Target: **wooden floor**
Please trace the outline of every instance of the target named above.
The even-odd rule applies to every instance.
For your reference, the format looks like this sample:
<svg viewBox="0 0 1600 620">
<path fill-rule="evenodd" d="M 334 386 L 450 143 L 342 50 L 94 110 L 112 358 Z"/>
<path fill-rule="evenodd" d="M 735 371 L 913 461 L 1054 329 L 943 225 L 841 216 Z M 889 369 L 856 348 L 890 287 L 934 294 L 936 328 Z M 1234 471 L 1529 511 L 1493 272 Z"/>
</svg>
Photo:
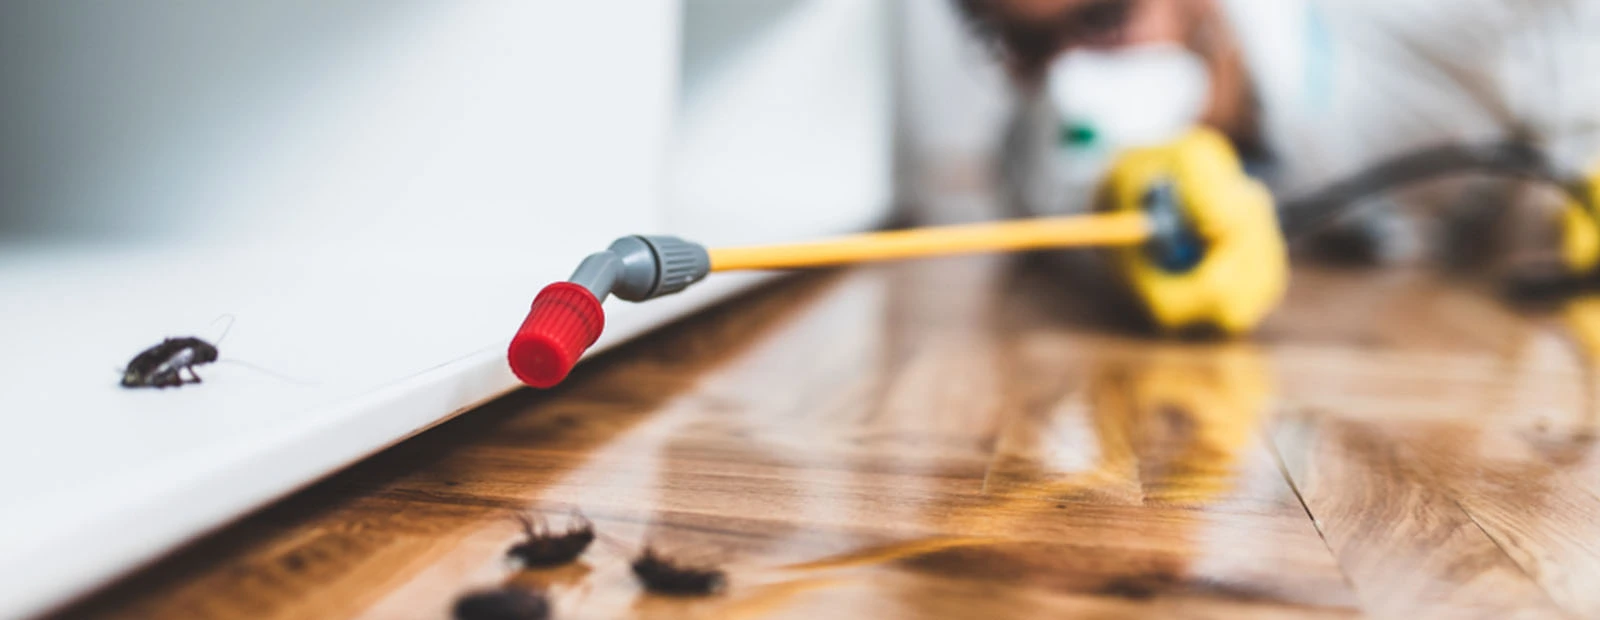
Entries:
<svg viewBox="0 0 1600 620">
<path fill-rule="evenodd" d="M 1158 341 L 1138 335 L 1114 306 L 1086 304 L 1083 288 L 1031 260 L 975 258 L 908 263 L 801 277 L 747 296 L 588 364 L 557 392 L 520 392 L 419 436 L 191 547 L 61 614 L 65 617 L 444 618 L 458 593 L 510 580 L 549 588 L 558 617 L 835 618 L 1141 616 L 1216 617 L 1600 617 L 1600 455 L 1596 455 L 1593 354 L 1600 345 L 1600 303 L 1529 313 L 1424 272 L 1298 271 L 1290 301 L 1250 343 Z M 541 508 L 559 525 L 574 506 L 594 521 L 601 537 L 579 564 L 555 571 L 517 572 L 502 559 L 518 536 L 513 511 Z M 629 573 L 627 557 L 647 542 L 681 558 L 722 564 L 732 580 L 726 593 L 706 600 L 643 595 Z"/>
</svg>

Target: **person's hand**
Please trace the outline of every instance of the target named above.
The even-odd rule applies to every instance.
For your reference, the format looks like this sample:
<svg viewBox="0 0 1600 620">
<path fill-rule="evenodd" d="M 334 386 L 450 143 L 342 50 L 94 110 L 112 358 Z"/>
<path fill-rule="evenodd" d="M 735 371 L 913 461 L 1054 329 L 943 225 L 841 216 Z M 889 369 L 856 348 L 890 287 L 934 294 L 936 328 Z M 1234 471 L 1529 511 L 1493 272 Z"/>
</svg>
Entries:
<svg viewBox="0 0 1600 620">
<path fill-rule="evenodd" d="M 1135 246 L 1114 250 L 1119 271 L 1158 327 L 1173 332 L 1211 326 L 1231 335 L 1253 330 L 1278 304 L 1286 292 L 1289 268 L 1286 242 L 1281 233 L 1272 196 L 1265 187 L 1245 174 L 1235 153 L 1220 133 L 1198 128 L 1172 145 L 1128 151 L 1116 161 L 1101 192 L 1101 210 L 1144 210 L 1146 197 L 1155 186 L 1171 183 L 1185 225 L 1200 242 L 1198 262 L 1178 269 L 1153 257 L 1146 246 Z"/>
</svg>

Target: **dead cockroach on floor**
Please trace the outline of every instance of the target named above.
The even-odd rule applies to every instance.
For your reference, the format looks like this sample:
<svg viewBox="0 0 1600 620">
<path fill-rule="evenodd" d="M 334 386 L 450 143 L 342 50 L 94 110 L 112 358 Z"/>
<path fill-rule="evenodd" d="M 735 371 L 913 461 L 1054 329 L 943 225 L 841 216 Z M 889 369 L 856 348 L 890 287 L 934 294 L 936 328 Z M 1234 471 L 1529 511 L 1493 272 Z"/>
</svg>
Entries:
<svg viewBox="0 0 1600 620">
<path fill-rule="evenodd" d="M 152 387 L 158 388 L 179 387 L 187 383 L 200 383 L 201 379 L 194 371 L 195 366 L 217 361 L 219 353 L 216 346 L 197 337 L 180 337 L 166 339 L 136 355 L 125 368 L 121 384 L 125 388 Z M 192 379 L 185 379 L 181 373 L 185 369 Z"/>
<path fill-rule="evenodd" d="M 632 562 L 632 570 L 645 589 L 653 593 L 682 596 L 704 596 L 718 593 L 726 587 L 726 576 L 722 570 L 712 567 L 698 567 L 686 566 L 659 554 L 647 545 L 639 556 Z"/>
<path fill-rule="evenodd" d="M 595 538 L 593 524 L 579 512 L 573 512 L 571 521 L 563 534 L 553 533 L 541 517 L 533 517 L 523 514 L 517 515 L 527 539 L 509 548 L 506 555 L 517 559 L 524 567 L 539 568 L 558 566 L 572 562 L 588 548 Z"/>
<path fill-rule="evenodd" d="M 454 620 L 543 620 L 550 617 L 550 602 L 542 592 L 517 586 L 506 585 L 494 588 L 470 592 L 457 599 L 452 611 Z"/>
</svg>

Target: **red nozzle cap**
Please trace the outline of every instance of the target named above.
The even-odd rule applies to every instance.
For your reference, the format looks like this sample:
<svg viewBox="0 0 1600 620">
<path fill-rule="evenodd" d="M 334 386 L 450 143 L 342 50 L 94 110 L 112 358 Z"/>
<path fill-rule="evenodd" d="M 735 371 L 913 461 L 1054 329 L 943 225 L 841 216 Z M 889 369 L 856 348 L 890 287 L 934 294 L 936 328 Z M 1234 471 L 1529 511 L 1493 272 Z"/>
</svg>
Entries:
<svg viewBox="0 0 1600 620">
<path fill-rule="evenodd" d="M 601 303 L 587 288 L 570 282 L 558 282 L 545 287 L 534 300 L 529 314 L 511 342 L 508 352 L 508 361 L 513 372 L 523 383 L 540 388 L 553 387 L 564 379 L 582 355 L 599 338 L 604 326 L 604 316 Z"/>
</svg>

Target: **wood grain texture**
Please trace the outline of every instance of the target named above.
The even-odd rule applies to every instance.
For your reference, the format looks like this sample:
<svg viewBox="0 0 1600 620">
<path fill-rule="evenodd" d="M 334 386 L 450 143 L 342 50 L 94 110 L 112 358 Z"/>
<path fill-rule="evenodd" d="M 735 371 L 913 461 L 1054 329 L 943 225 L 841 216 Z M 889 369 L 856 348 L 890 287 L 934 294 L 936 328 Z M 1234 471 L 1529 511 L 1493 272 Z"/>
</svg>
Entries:
<svg viewBox="0 0 1600 620">
<path fill-rule="evenodd" d="M 60 617 L 445 618 L 456 595 L 509 581 L 547 590 L 562 618 L 656 617 L 777 618 L 850 617 L 1592 617 L 1600 613 L 1600 457 L 1594 456 L 1594 373 L 1581 304 L 1570 313 L 1515 313 L 1478 290 L 1416 272 L 1301 271 L 1286 306 L 1252 342 L 1164 341 L 1142 336 L 1123 307 L 1042 261 L 975 258 L 889 265 L 800 277 L 724 305 L 581 367 L 567 385 L 548 393 L 519 392 L 419 436 L 260 512 L 61 612 Z M 503 554 L 519 537 L 515 511 L 538 510 L 559 525 L 573 507 L 592 518 L 601 537 L 579 563 L 555 570 L 519 571 Z M 644 545 L 727 569 L 731 587 L 718 597 L 686 599 L 644 595 L 629 574 L 628 559 Z"/>
</svg>

